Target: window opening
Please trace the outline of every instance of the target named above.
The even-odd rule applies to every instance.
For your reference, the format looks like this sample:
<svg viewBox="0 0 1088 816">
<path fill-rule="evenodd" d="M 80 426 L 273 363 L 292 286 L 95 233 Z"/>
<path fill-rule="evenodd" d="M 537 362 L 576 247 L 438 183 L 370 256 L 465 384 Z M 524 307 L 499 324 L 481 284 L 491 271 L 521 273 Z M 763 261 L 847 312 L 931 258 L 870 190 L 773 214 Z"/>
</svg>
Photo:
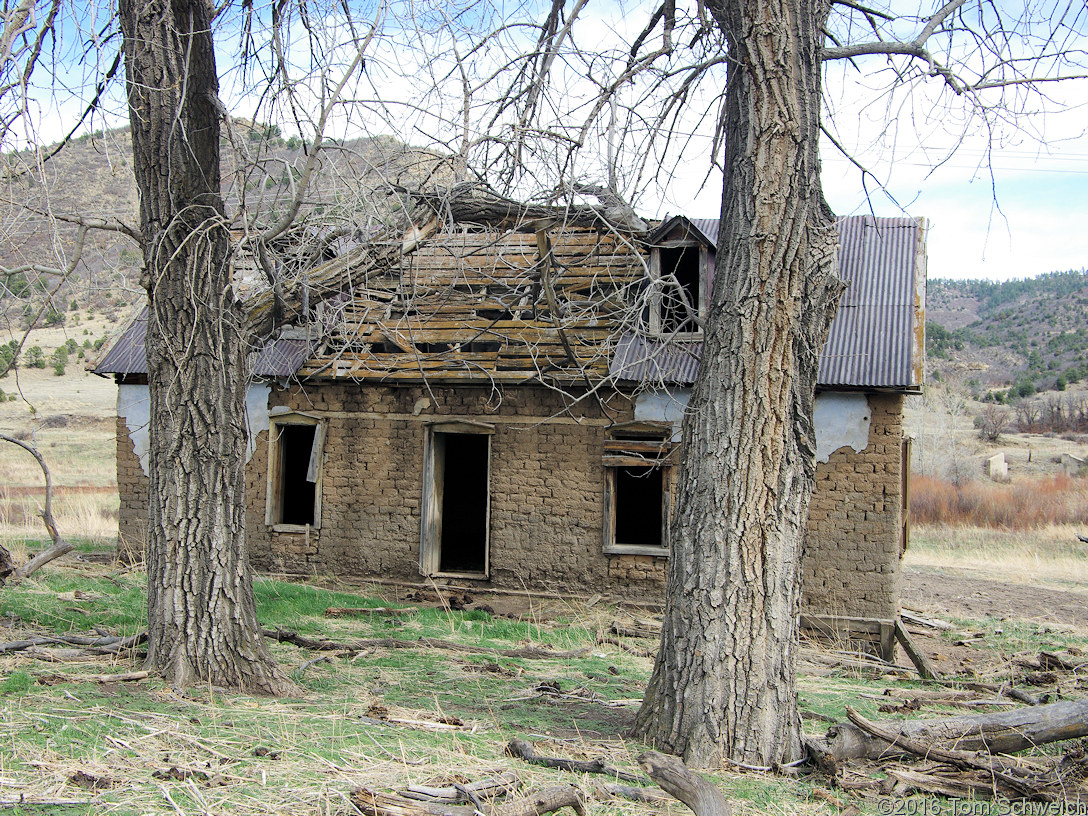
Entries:
<svg viewBox="0 0 1088 816">
<path fill-rule="evenodd" d="M 615 544 L 637 546 L 664 547 L 663 532 L 663 499 L 664 491 L 663 470 L 659 467 L 618 467 L 614 473 L 615 521 Z"/>
<path fill-rule="evenodd" d="M 660 276 L 666 278 L 671 275 L 676 279 L 683 296 L 671 280 L 661 284 L 660 329 L 663 333 L 696 332 L 700 326 L 691 318 L 702 314 L 700 277 L 700 249 L 697 245 L 659 248 Z"/>
<path fill-rule="evenodd" d="M 277 424 L 278 475 L 275 507 L 278 511 L 273 519 L 273 523 L 292 525 L 315 525 L 316 490 L 319 468 L 317 438 L 318 425 L 309 424 Z"/>
</svg>

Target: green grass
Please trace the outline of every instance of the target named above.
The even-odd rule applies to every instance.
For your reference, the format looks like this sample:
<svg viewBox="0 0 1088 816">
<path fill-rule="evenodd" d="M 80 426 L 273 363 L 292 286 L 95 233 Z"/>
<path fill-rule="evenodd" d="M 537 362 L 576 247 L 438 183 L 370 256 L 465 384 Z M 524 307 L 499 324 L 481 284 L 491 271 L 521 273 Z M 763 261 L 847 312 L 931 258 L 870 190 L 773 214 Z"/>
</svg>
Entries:
<svg viewBox="0 0 1088 816">
<path fill-rule="evenodd" d="M 34 681 L 30 674 L 24 670 L 17 670 L 12 672 L 0 682 L 0 696 L 9 695 L 21 695 L 27 693 L 34 685 Z"/>
<path fill-rule="evenodd" d="M 383 597 L 262 578 L 254 583 L 261 624 L 346 642 L 390 638 L 415 644 L 410 648 L 367 647 L 361 651 L 315 654 L 288 644 L 270 643 L 275 657 L 301 688 L 296 698 L 268 699 L 199 687 L 180 695 L 155 678 L 135 683 L 87 681 L 80 676 L 136 669 L 134 659 L 52 664 L 6 656 L 0 685 L 0 780 L 29 797 L 87 801 L 84 806 L 39 808 L 28 804 L 10 812 L 71 814 L 220 813 L 250 815 L 348 812 L 343 799 L 356 784 L 392 791 L 409 784 L 478 779 L 499 769 L 516 770 L 530 789 L 561 783 L 590 784 L 596 780 L 529 766 L 504 756 L 504 745 L 515 736 L 538 742 L 538 753 L 584 759 L 600 757 L 618 767 L 636 771 L 634 757 L 645 747 L 626 738 L 652 662 L 593 639 L 616 611 L 599 609 L 554 620 L 511 620 L 483 612 L 406 607 L 404 615 L 325 618 L 327 607 L 392 607 Z M 0 597 L 0 615 L 22 626 L 57 631 L 137 631 L 145 625 L 142 576 L 49 567 L 37 578 L 6 589 Z M 733 802 L 735 813 L 832 814 L 836 809 L 813 796 L 814 780 L 728 770 L 712 776 Z M 868 717 L 885 718 L 875 697 L 895 681 L 844 671 L 799 680 L 802 708 L 841 721 L 849 704 Z M 1076 640 L 1032 625 L 1003 622 L 993 647 L 1016 651 L 1077 645 Z M 417 642 L 421 636 L 500 649 L 550 645 L 557 650 L 585 649 L 584 655 L 564 659 L 531 659 L 437 649 Z M 687 813 L 679 803 L 650 807 L 594 801 L 593 816 Z M 70 781 L 78 770 L 114 784 L 90 791 Z M 393 720 L 437 723 L 459 718 L 463 726 L 437 730 Z M 874 806 L 840 791 L 837 795 L 872 814 Z M 964 621 L 965 628 L 998 626 L 994 621 Z M 807 733 L 823 733 L 826 725 L 806 720 Z"/>
<path fill-rule="evenodd" d="M 0 617 L 18 619 L 56 633 L 85 632 L 100 627 L 121 634 L 132 634 L 146 627 L 146 602 L 143 577 L 130 574 L 112 578 L 88 576 L 73 570 L 52 569 L 40 572 L 28 580 L 0 594 Z M 77 591 L 88 597 L 82 598 L 74 596 Z"/>
</svg>

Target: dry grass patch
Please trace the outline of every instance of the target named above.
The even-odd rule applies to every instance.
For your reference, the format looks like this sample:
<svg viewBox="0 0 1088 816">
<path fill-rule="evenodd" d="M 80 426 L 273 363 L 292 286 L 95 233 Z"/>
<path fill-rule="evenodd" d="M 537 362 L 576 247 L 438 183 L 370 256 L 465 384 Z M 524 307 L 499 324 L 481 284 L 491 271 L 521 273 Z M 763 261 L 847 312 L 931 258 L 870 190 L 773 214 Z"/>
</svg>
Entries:
<svg viewBox="0 0 1088 816">
<path fill-rule="evenodd" d="M 929 477 L 915 477 L 911 484 L 911 518 L 917 524 L 986 527 L 1027 530 L 1049 525 L 1088 524 L 1088 479 L 1056 475 L 1051 477 L 1021 480 L 1008 484 L 974 481 L 957 484 Z"/>
<path fill-rule="evenodd" d="M 1088 533 L 1082 525 L 1050 525 L 1030 530 L 1006 530 L 980 527 L 924 525 L 919 524 L 912 528 L 910 545 L 904 558 L 905 565 L 964 569 L 999 580 L 1017 583 L 1030 583 L 1042 581 L 1084 585 L 1088 582 L 1088 545 L 1078 540 L 1076 535 Z"/>
</svg>

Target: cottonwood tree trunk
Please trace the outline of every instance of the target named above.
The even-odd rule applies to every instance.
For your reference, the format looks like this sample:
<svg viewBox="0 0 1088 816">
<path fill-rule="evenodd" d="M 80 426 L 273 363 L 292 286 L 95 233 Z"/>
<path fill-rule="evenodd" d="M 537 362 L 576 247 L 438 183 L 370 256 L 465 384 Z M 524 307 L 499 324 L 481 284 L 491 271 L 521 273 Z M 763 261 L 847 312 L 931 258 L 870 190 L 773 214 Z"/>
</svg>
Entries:
<svg viewBox="0 0 1088 816">
<path fill-rule="evenodd" d="M 802 542 L 815 471 L 812 412 L 819 355 L 843 288 L 835 274 L 835 224 L 821 193 L 818 157 L 820 98 L 819 49 L 830 4 L 825 0 L 707 0 L 707 6 L 727 37 L 729 64 L 726 104 L 726 165 L 716 272 L 700 370 L 683 423 L 683 444 L 661 648 L 635 727 L 635 735 L 700 767 L 718 766 L 725 759 L 767 768 L 802 756 L 795 686 Z"/>
<path fill-rule="evenodd" d="M 135 174 L 139 190 L 145 276 L 150 305 L 146 346 L 150 397 L 150 501 L 147 549 L 149 629 L 148 666 L 179 687 L 198 682 L 278 694 L 293 688 L 276 667 L 257 624 L 244 528 L 246 344 L 242 335 L 243 313 L 230 287 L 230 242 L 220 191 L 218 87 L 211 29 L 212 8 L 205 0 L 120 0 L 119 9 L 124 45 Z"/>
</svg>

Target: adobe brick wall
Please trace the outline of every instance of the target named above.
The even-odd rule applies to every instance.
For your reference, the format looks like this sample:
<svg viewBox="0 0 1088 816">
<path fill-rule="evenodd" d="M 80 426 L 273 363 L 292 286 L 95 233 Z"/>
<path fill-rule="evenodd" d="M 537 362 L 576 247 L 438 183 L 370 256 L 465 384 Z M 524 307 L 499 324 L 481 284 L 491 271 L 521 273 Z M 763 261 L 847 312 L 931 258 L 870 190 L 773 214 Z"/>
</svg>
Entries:
<svg viewBox="0 0 1088 816">
<path fill-rule="evenodd" d="M 872 416 L 867 447 L 859 453 L 846 446 L 817 467 L 816 482 L 810 510 L 802 569 L 803 606 L 808 612 L 865 617 L 891 618 L 897 614 L 902 513 L 902 395 L 871 394 L 867 397 Z"/>
<path fill-rule="evenodd" d="M 138 560 L 143 550 L 147 534 L 149 487 L 148 479 L 143 471 L 128 432 L 124 418 L 118 416 L 116 420 L 116 457 L 117 479 L 120 500 L 118 522 L 118 554 L 124 560 Z"/>
<path fill-rule="evenodd" d="M 565 404 L 559 395 L 544 388 L 518 387 L 499 396 L 487 387 L 430 388 L 335 384 L 272 392 L 270 408 L 279 406 L 327 420 L 322 479 L 321 528 L 308 533 L 275 531 L 265 524 L 268 443 L 266 432 L 257 440 L 257 451 L 247 470 L 247 525 L 253 563 L 260 569 L 285 572 L 372 575 L 407 581 L 420 581 L 419 561 L 425 437 L 430 423 L 465 419 L 495 424 L 491 438 L 490 585 L 576 593 L 604 588 L 609 580 L 609 564 L 602 552 L 605 471 L 601 460 L 605 428 L 610 422 L 593 401 L 578 409 L 578 419 L 560 414 Z M 632 419 L 632 406 L 626 398 L 615 397 L 610 407 L 617 422 Z M 643 584 L 659 586 L 659 575 L 646 575 Z"/>
<path fill-rule="evenodd" d="M 277 532 L 265 524 L 269 434 L 261 433 L 247 471 L 247 526 L 252 562 L 257 569 L 296 574 L 341 574 L 418 582 L 424 445 L 428 422 L 467 418 L 495 424 L 491 451 L 490 586 L 576 593 L 609 592 L 658 598 L 665 582 L 666 559 L 649 556 L 606 556 L 602 551 L 605 479 L 601 448 L 609 421 L 593 402 L 580 409 L 580 420 L 557 415 L 564 406 L 560 396 L 544 388 L 512 387 L 500 396 L 484 387 L 431 388 L 347 384 L 273 389 L 269 404 L 323 419 L 327 423 L 322 478 L 321 528 L 303 532 Z M 901 508 L 901 395 L 869 395 L 872 420 L 867 448 L 859 453 L 844 447 L 818 468 L 803 562 L 803 605 L 806 611 L 864 617 L 893 617 L 897 611 Z M 120 529 L 123 544 L 141 548 L 146 535 L 147 481 L 134 454 L 122 419 L 118 421 L 118 482 L 121 494 Z M 609 404 L 614 422 L 631 420 L 631 404 L 618 396 Z"/>
</svg>

